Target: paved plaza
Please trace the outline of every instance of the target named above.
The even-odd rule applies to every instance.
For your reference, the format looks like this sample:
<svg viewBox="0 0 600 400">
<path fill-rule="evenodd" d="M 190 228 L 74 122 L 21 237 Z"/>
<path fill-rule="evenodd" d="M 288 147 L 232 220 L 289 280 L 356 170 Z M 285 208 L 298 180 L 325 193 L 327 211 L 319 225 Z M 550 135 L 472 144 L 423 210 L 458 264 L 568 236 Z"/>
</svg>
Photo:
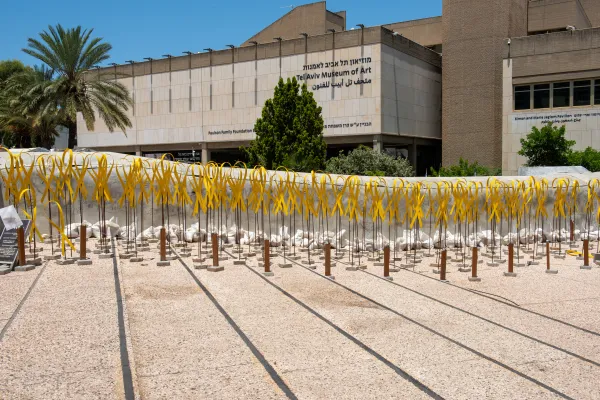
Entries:
<svg viewBox="0 0 600 400">
<path fill-rule="evenodd" d="M 456 263 L 449 263 L 446 283 L 441 282 L 429 264 L 436 261 L 422 254 L 422 262 L 392 273 L 393 282 L 382 278 L 384 268 L 363 258 L 366 270 L 348 271 L 348 253 L 342 254 L 331 271 L 336 279 L 325 278 L 321 254 L 313 253 L 315 271 L 298 261 L 290 261 L 292 268 L 280 268 L 283 258 L 277 253 L 271 258 L 274 276 L 265 278 L 255 256 L 248 259 L 245 265 L 234 265 L 235 246 L 224 248 L 221 273 L 195 268 L 191 257 L 179 257 L 163 268 L 157 266 L 158 254 L 156 248 L 143 252 L 144 263 L 133 263 L 118 256 L 125 250 L 115 241 L 115 259 L 101 259 L 92 254 L 92 266 L 62 265 L 47 260 L 33 271 L 14 272 L 0 277 L 0 399 L 269 399 L 274 398 L 323 399 L 407 399 L 430 398 L 461 399 L 599 399 L 600 359 L 600 267 L 593 265 L 592 270 L 580 270 L 582 262 L 571 256 L 550 259 L 558 274 L 547 274 L 545 264 L 515 267 L 516 277 L 505 277 L 506 263 L 494 268 L 480 263 L 481 282 L 468 282 L 469 272 L 459 272 Z"/>
</svg>

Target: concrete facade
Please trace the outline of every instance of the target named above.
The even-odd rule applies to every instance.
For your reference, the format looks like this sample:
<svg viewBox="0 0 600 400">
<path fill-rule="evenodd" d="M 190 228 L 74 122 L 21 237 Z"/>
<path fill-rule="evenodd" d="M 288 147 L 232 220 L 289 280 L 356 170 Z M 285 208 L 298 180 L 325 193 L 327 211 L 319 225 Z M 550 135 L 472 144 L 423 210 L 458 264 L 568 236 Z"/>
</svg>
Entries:
<svg viewBox="0 0 600 400">
<path fill-rule="evenodd" d="M 503 38 L 525 35 L 527 31 L 526 16 L 527 0 L 498 1 L 494 0 L 483 0 L 465 5 L 465 1 L 443 0 L 444 47 L 443 60 L 443 164 L 448 165 L 457 164 L 461 157 L 490 166 L 500 166 L 502 157 L 502 142 L 501 138 L 502 122 L 500 110 L 502 109 L 502 70 Z M 489 22 L 493 15 L 493 23 Z"/>
<path fill-rule="evenodd" d="M 412 21 L 400 22 L 383 25 L 386 28 L 398 33 L 411 40 L 428 47 L 442 46 L 443 40 L 442 16 L 438 17 L 426 18 Z"/>
<path fill-rule="evenodd" d="M 346 11 L 332 12 L 326 9 L 326 1 L 296 6 L 285 15 L 274 22 L 244 42 L 241 46 L 246 46 L 251 45 L 253 41 L 260 43 L 268 42 L 272 41 L 274 37 L 280 37 L 283 39 L 290 39 L 297 38 L 300 33 L 305 33 L 311 36 L 320 35 L 333 28 L 337 32 L 346 30 Z"/>
<path fill-rule="evenodd" d="M 528 32 L 543 32 L 557 30 L 563 30 L 566 26 L 570 25 L 579 29 L 590 28 L 592 24 L 579 0 L 537 0 L 529 2 L 528 17 Z"/>
<path fill-rule="evenodd" d="M 322 111 L 325 124 L 324 135 L 329 144 L 367 143 L 380 142 L 387 146 L 404 146 L 411 152 L 421 145 L 438 146 L 441 133 L 441 60 L 438 54 L 380 27 L 335 33 L 335 51 L 333 34 L 304 38 L 281 42 L 281 57 L 278 43 L 239 48 L 117 67 L 90 73 L 90 79 L 116 79 L 130 90 L 135 103 L 129 114 L 134 126 L 124 135 L 120 132 L 110 133 L 102 121 L 97 121 L 94 132 L 88 132 L 83 121 L 79 121 L 78 143 L 80 147 L 128 152 L 155 152 L 177 150 L 193 150 L 209 159 L 211 150 L 236 149 L 254 139 L 254 123 L 260 115 L 264 102 L 273 95 L 273 90 L 279 79 L 296 77 L 302 83 L 307 83 Z M 248 51 L 252 54 L 252 61 L 246 58 Z M 275 44 L 278 53 L 270 52 Z"/>
<path fill-rule="evenodd" d="M 600 26 L 600 0 L 442 0 L 443 16 L 346 30 L 346 11 L 332 12 L 321 2 L 296 7 L 236 48 L 117 66 L 89 72 L 89 78 L 118 79 L 132 91 L 136 106 L 131 115 L 134 126 L 124 138 L 120 133 L 110 134 L 100 121 L 93 134 L 80 125 L 79 146 L 139 153 L 171 150 L 200 151 L 204 162 L 219 152 L 232 152 L 254 138 L 252 128 L 265 100 L 270 97 L 279 77 L 308 76 L 308 83 L 323 111 L 326 139 L 330 147 L 363 144 L 411 159 L 423 174 L 427 168 L 456 164 L 461 157 L 491 167 L 502 167 L 513 174 L 522 160 L 516 156 L 518 140 L 505 135 L 522 135 L 525 124 L 511 122 L 514 86 L 582 79 L 594 79 L 599 76 L 600 58 L 595 50 L 599 41 L 594 26 Z M 331 88 L 347 76 L 330 77 L 330 72 L 351 73 L 353 60 L 371 59 L 359 79 L 371 79 L 370 83 Z M 324 90 L 320 83 L 331 85 Z"/>
<path fill-rule="evenodd" d="M 539 128 L 549 121 L 559 126 L 566 125 L 566 137 L 577 142 L 573 149 L 582 150 L 589 146 L 598 149 L 600 145 L 600 89 L 593 84 L 600 83 L 600 28 L 570 31 L 510 39 L 512 45 L 504 44 L 505 58 L 503 62 L 503 159 L 502 166 L 504 174 L 515 174 L 517 170 L 526 160 L 517 154 L 520 149 L 520 139 L 526 136 L 534 125 Z M 532 103 L 530 109 L 516 111 L 514 93 L 515 87 L 528 87 L 535 88 L 537 84 L 551 84 L 550 101 L 547 108 L 538 108 Z M 568 89 L 570 101 L 568 106 L 556 107 L 552 95 L 555 83 L 569 83 Z M 590 96 L 588 105 L 576 106 L 574 99 L 576 87 L 574 82 L 586 82 L 590 81 Z"/>
</svg>

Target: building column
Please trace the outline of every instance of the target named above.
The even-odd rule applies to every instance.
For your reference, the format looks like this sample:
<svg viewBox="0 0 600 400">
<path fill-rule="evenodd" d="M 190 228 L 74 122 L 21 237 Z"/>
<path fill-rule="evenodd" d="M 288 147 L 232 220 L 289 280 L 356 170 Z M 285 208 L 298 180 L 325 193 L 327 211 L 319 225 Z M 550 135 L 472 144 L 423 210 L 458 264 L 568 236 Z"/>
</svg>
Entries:
<svg viewBox="0 0 600 400">
<path fill-rule="evenodd" d="M 410 149 L 408 153 L 409 161 L 413 167 L 416 171 L 417 165 L 417 146 L 416 139 L 413 139 L 413 143 L 410 145 Z"/>
<path fill-rule="evenodd" d="M 209 151 L 206 143 L 203 143 L 202 146 L 201 160 L 204 165 L 208 164 L 209 161 L 210 163 L 210 149 Z"/>
<path fill-rule="evenodd" d="M 142 156 L 141 146 L 136 146 L 135 151 L 135 155 L 139 157 Z"/>
<path fill-rule="evenodd" d="M 382 135 L 375 135 L 373 138 L 373 150 L 379 153 L 382 153 L 383 151 L 383 139 Z"/>
</svg>

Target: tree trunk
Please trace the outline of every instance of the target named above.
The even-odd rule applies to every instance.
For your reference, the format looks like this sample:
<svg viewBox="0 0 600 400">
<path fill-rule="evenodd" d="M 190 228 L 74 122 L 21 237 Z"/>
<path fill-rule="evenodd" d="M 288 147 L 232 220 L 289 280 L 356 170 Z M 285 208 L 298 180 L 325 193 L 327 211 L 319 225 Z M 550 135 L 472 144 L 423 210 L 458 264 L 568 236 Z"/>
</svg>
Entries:
<svg viewBox="0 0 600 400">
<path fill-rule="evenodd" d="M 68 133 L 68 147 L 69 149 L 73 149 L 77 144 L 77 123 L 69 120 L 67 123 Z"/>
</svg>

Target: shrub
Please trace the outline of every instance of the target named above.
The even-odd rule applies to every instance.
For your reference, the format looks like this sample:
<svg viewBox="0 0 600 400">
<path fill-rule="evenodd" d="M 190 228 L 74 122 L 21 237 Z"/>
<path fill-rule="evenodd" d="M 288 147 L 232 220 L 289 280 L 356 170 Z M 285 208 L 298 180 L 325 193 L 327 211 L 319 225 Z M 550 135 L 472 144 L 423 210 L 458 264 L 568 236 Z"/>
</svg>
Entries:
<svg viewBox="0 0 600 400">
<path fill-rule="evenodd" d="M 456 177 L 479 176 L 494 176 L 501 175 L 501 169 L 497 168 L 490 168 L 480 165 L 476 162 L 469 164 L 468 160 L 460 158 L 458 165 L 455 165 L 446 167 L 442 167 L 438 170 L 432 169 L 432 176 L 439 177 Z"/>
<path fill-rule="evenodd" d="M 305 83 L 301 87 L 295 77 L 284 82 L 281 77 L 275 89 L 273 98 L 266 101 L 263 107 L 261 117 L 257 119 L 254 128 L 257 137 L 246 147 L 241 148 L 248 157 L 250 165 L 261 165 L 268 169 L 275 169 L 281 166 L 285 166 L 301 172 L 308 172 L 323 168 L 326 156 L 326 145 L 323 135 L 324 122 L 321 113 L 322 109 L 317 103 Z"/>
<path fill-rule="evenodd" d="M 576 166 L 582 166 L 592 172 L 596 172 L 600 171 L 600 152 L 588 146 L 584 151 L 573 151 L 569 156 L 569 165 Z"/>
<path fill-rule="evenodd" d="M 565 127 L 564 125 L 559 128 L 555 126 L 550 122 L 540 130 L 534 127 L 527 137 L 520 140 L 522 148 L 517 154 L 527 157 L 528 160 L 525 166 L 562 166 L 569 165 L 569 157 L 572 147 L 576 141 L 570 141 L 565 138 Z"/>
<path fill-rule="evenodd" d="M 326 164 L 326 172 L 331 173 L 347 175 L 385 176 L 394 177 L 401 177 L 414 176 L 414 170 L 408 160 L 399 158 L 395 158 L 387 154 L 377 152 L 370 148 L 362 145 L 346 154 L 340 152 L 339 156 L 330 158 Z"/>
</svg>

